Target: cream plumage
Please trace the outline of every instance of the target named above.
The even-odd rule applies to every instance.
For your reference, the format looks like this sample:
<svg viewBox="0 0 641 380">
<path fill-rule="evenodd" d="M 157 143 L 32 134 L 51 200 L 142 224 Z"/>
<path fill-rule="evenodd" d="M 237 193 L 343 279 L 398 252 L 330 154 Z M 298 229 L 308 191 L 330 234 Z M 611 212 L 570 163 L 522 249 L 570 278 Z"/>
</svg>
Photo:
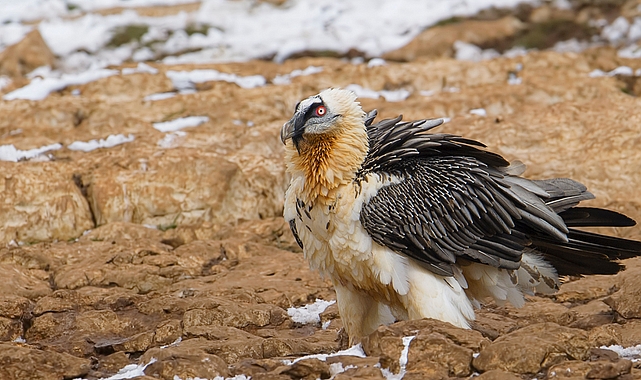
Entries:
<svg viewBox="0 0 641 380">
<path fill-rule="evenodd" d="M 524 293 L 556 291 L 558 284 L 558 274 L 615 273 L 622 267 L 612 259 L 632 257 L 641 254 L 641 243 L 578 231 L 568 227 L 589 225 L 622 226 L 635 224 L 632 220 L 618 213 L 600 209 L 576 207 L 580 201 L 593 198 L 582 184 L 568 179 L 534 181 L 522 178 L 523 164 L 511 165 L 499 155 L 485 150 L 483 144 L 454 135 L 425 133 L 441 124 L 441 120 L 401 123 L 401 117 L 372 124 L 377 112 L 365 113 L 352 92 L 340 89 L 328 89 L 299 103 L 291 120 L 284 124 L 280 137 L 286 145 L 286 162 L 291 181 L 285 200 L 284 214 L 311 267 L 332 280 L 335 287 L 340 315 L 352 343 L 381 325 L 398 320 L 432 317 L 466 328 L 474 317 L 473 307 L 488 297 L 521 306 Z"/>
</svg>

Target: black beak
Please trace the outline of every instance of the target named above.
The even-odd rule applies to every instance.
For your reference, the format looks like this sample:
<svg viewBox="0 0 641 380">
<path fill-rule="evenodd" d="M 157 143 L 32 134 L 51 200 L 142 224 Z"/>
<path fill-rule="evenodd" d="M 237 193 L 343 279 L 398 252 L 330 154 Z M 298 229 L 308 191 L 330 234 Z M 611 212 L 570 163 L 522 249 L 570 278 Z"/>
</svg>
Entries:
<svg viewBox="0 0 641 380">
<path fill-rule="evenodd" d="M 283 126 L 281 130 L 281 141 L 285 144 L 288 139 L 293 138 L 295 145 L 299 145 L 297 143 L 303 135 L 305 123 L 310 116 L 315 105 L 322 104 L 322 100 L 317 98 L 311 98 L 310 100 L 304 101 L 302 106 L 298 107 L 293 117 L 287 122 Z"/>
</svg>

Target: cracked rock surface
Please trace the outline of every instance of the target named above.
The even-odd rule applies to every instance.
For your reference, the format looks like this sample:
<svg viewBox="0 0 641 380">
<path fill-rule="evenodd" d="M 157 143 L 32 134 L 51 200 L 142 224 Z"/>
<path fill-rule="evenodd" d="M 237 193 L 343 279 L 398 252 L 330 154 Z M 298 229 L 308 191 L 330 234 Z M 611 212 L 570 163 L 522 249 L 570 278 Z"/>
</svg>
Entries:
<svg viewBox="0 0 641 380">
<path fill-rule="evenodd" d="M 335 304 L 319 315 L 319 323 L 302 324 L 292 321 L 287 309 L 336 298 L 330 283 L 310 271 L 281 215 L 286 181 L 279 131 L 298 100 L 332 86 L 356 84 L 375 91 L 407 90 L 409 97 L 397 102 L 361 97 L 365 110 L 377 108 L 381 119 L 403 114 L 406 119 L 445 117 L 452 119 L 438 130 L 480 140 L 510 160 L 524 161 L 528 178 L 571 177 L 587 185 L 597 198 L 586 204 L 614 209 L 641 222 L 641 80 L 639 76 L 589 76 L 596 69 L 608 72 L 622 65 L 641 70 L 641 61 L 621 58 L 609 47 L 596 47 L 580 53 L 532 52 L 518 57 L 469 62 L 448 58 L 447 50 L 426 57 L 420 41 L 390 55 L 388 64 L 372 67 L 332 58 L 295 58 L 280 64 L 263 61 L 210 65 L 153 65 L 159 72 L 118 75 L 63 89 L 40 101 L 0 100 L 0 133 L 2 141 L 24 151 L 60 142 L 62 148 L 21 162 L 0 162 L 0 379 L 96 379 L 113 375 L 128 365 L 142 365 L 146 378 L 175 379 L 249 376 L 253 379 L 380 379 L 403 372 L 405 379 L 437 378 L 526 379 L 641 378 L 641 363 L 599 347 L 616 345 L 631 347 L 641 344 L 641 259 L 626 260 L 626 270 L 614 276 L 592 276 L 565 279 L 558 293 L 550 297 L 531 296 L 523 309 L 489 303 L 479 310 L 472 330 L 464 330 L 433 320 L 406 321 L 383 327 L 364 339 L 360 357 L 340 350 L 349 349 Z M 249 89 L 218 81 L 199 84 L 195 92 L 157 101 L 145 100 L 147 95 L 175 90 L 165 72 L 205 68 L 243 76 L 261 74 L 269 84 Z M 67 148 L 74 142 L 105 138 L 119 133 L 135 139 L 117 146 L 84 152 Z M 208 121 L 177 133 L 154 130 L 153 123 L 190 116 L 207 116 Z M 503 16 L 492 24 L 501 26 L 480 43 L 501 37 L 497 33 L 515 33 L 525 26 Z M 312 66 L 322 67 L 322 72 L 293 78 L 289 84 L 272 84 L 274 77 Z M 597 231 L 641 240 L 640 227 Z M 515 74 L 521 82 L 507 84 Z M 484 108 L 485 116 L 469 111 Z M 469 28 L 484 28 L 476 20 Z M 451 47 L 452 41 L 436 41 Z"/>
</svg>

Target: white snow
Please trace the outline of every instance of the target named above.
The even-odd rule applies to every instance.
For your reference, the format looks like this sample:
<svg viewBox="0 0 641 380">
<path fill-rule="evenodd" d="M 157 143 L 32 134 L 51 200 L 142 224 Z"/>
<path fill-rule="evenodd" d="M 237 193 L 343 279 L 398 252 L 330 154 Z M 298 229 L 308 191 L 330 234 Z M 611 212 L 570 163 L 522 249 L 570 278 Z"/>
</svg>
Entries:
<svg viewBox="0 0 641 380">
<path fill-rule="evenodd" d="M 250 380 L 252 376 L 247 376 L 243 374 L 239 374 L 241 375 L 236 375 L 232 377 L 228 377 L 226 378 L 221 376 L 217 376 L 212 379 L 215 380 Z M 193 378 L 194 379 L 189 378 L 192 380 L 205 380 L 207 379 Z M 174 380 L 183 380 L 175 376 L 174 376 Z"/>
<path fill-rule="evenodd" d="M 186 136 L 186 132 L 180 131 L 174 131 L 176 132 L 167 133 L 162 139 L 157 142 L 157 144 L 159 147 L 167 149 L 176 147 L 178 144 L 177 142 L 178 138 Z"/>
<path fill-rule="evenodd" d="M 487 116 L 487 113 L 485 109 L 483 108 L 479 108 L 477 109 L 472 109 L 470 110 L 470 114 L 481 116 Z"/>
<path fill-rule="evenodd" d="M 615 43 L 625 38 L 627 34 L 630 27 L 629 21 L 624 17 L 620 16 L 611 24 L 604 27 L 600 36 L 611 43 Z"/>
<path fill-rule="evenodd" d="M 175 71 L 171 70 L 166 72 L 166 76 L 171 80 L 175 88 L 179 90 L 188 90 L 193 89 L 195 83 L 201 83 L 211 81 L 223 81 L 231 83 L 234 83 L 243 88 L 253 88 L 263 86 L 266 84 L 266 80 L 262 75 L 240 76 L 234 74 L 224 73 L 211 69 L 197 69 L 199 70 L 185 71 Z"/>
<path fill-rule="evenodd" d="M 615 352 L 622 358 L 631 360 L 632 362 L 636 362 L 641 361 L 641 344 L 634 346 L 625 348 L 619 345 L 603 346 L 599 348 L 611 350 Z"/>
<path fill-rule="evenodd" d="M 124 75 L 128 75 L 138 73 L 142 73 L 157 74 L 158 70 L 155 68 L 149 65 L 142 62 L 140 62 L 137 66 L 136 68 L 123 68 L 121 72 Z"/>
<path fill-rule="evenodd" d="M 195 127 L 199 125 L 209 121 L 209 118 L 206 116 L 191 116 L 175 119 L 170 121 L 153 123 L 153 127 L 157 130 L 161 132 L 172 132 L 191 127 Z"/>
<path fill-rule="evenodd" d="M 316 323 L 320 323 L 320 314 L 325 311 L 328 307 L 337 302 L 334 300 L 330 301 L 326 301 L 321 299 L 317 299 L 313 304 L 309 304 L 302 307 L 297 308 L 293 307 L 288 308 L 287 312 L 288 314 L 294 322 L 304 324 Z"/>
<path fill-rule="evenodd" d="M 627 58 L 636 59 L 641 58 L 641 46 L 640 46 L 636 44 L 633 44 L 621 49 L 617 52 L 618 56 L 622 57 L 623 58 Z"/>
<path fill-rule="evenodd" d="M 96 69 L 87 71 L 77 74 L 62 74 L 59 79 L 54 77 L 44 78 L 34 78 L 28 85 L 4 95 L 2 99 L 9 100 L 21 99 L 34 100 L 41 100 L 45 98 L 52 92 L 61 90 L 71 85 L 78 85 L 85 84 L 103 78 L 118 74 L 119 70 L 101 69 Z"/>
<path fill-rule="evenodd" d="M 146 364 L 142 364 L 138 365 L 134 364 L 127 365 L 121 369 L 114 375 L 107 378 L 103 378 L 100 380 L 117 380 L 130 379 L 136 377 L 143 376 L 145 375 L 144 370 L 151 364 L 157 361 L 154 357 Z M 75 379 L 78 380 L 85 380 L 83 379 Z"/>
<path fill-rule="evenodd" d="M 0 75 L 0 91 L 4 88 L 8 86 L 12 81 L 10 77 Z"/>
<path fill-rule="evenodd" d="M 295 363 L 301 360 L 308 359 L 317 359 L 321 361 L 326 361 L 327 357 L 346 356 L 355 356 L 363 358 L 367 356 L 366 355 L 360 343 L 345 350 L 340 351 L 330 354 L 316 354 L 299 357 L 293 360 L 286 360 L 281 361 L 286 365 L 290 365 Z"/>
<path fill-rule="evenodd" d="M 298 70 L 300 69 L 295 70 L 288 74 L 281 75 L 277 75 L 272 81 L 272 83 L 278 85 L 282 85 L 291 83 L 291 79 L 300 76 L 304 76 L 311 75 L 322 72 L 324 68 L 315 66 L 310 66 L 302 70 Z"/>
<path fill-rule="evenodd" d="M 377 99 L 383 97 L 386 101 L 391 102 L 398 102 L 404 100 L 411 95 L 410 91 L 404 89 L 394 90 L 387 90 L 375 91 L 361 86 L 357 84 L 351 84 L 345 87 L 345 88 L 352 91 L 360 98 L 366 98 Z"/>
<path fill-rule="evenodd" d="M 370 68 L 372 67 L 383 66 L 387 65 L 387 63 L 384 59 L 380 58 L 373 58 L 367 63 L 367 67 Z"/>
<path fill-rule="evenodd" d="M 17 162 L 24 159 L 31 159 L 36 157 L 44 153 L 49 151 L 61 149 L 62 145 L 58 143 L 49 145 L 38 148 L 27 150 L 22 150 L 16 149 L 14 145 L 4 145 L 0 146 L 0 161 L 8 161 Z"/>
<path fill-rule="evenodd" d="M 165 93 L 157 93 L 148 95 L 142 99 L 145 101 L 153 101 L 162 100 L 174 97 L 176 96 L 176 92 L 167 92 Z"/>
<path fill-rule="evenodd" d="M 26 343 L 26 340 L 22 337 L 18 337 L 14 339 L 13 342 L 18 343 Z"/>
<path fill-rule="evenodd" d="M 109 64 L 119 64 L 127 60 L 141 60 L 164 56 L 165 63 L 244 61 L 257 58 L 273 57 L 277 62 L 300 51 L 335 51 L 343 53 L 355 48 L 369 57 L 379 57 L 384 53 L 405 45 L 427 27 L 452 16 L 470 16 L 487 7 L 513 7 L 520 3 L 537 0 L 485 0 L 461 2 L 398 0 L 353 0 L 348 2 L 291 0 L 284 7 L 251 0 L 228 1 L 216 0 L 202 0 L 199 10 L 158 17 L 140 16 L 133 8 L 105 16 L 93 12 L 99 9 L 114 7 L 128 8 L 193 2 L 195 0 L 19 0 L 0 0 L 0 51 L 9 45 L 17 42 L 34 26 L 26 25 L 26 21 L 41 19 L 37 27 L 52 51 L 61 58 L 62 66 L 72 70 L 104 68 Z M 119 48 L 106 46 L 121 27 L 140 25 L 149 28 L 139 41 L 134 40 Z M 189 25 L 203 26 L 203 33 L 186 34 L 185 29 Z M 371 65 L 383 63 L 376 59 Z"/>
<path fill-rule="evenodd" d="M 129 142 L 134 141 L 134 135 L 130 134 L 127 137 L 122 134 L 118 134 L 116 135 L 109 135 L 106 139 L 102 139 L 98 140 L 94 139 L 87 142 L 76 141 L 71 144 L 67 146 L 68 149 L 76 151 L 81 151 L 88 152 L 96 149 L 103 148 L 108 148 Z"/>
<path fill-rule="evenodd" d="M 477 46 L 472 44 L 461 41 L 455 41 L 454 46 L 455 53 L 455 57 L 457 60 L 461 60 L 477 62 L 483 60 L 495 58 L 501 56 L 496 50 L 492 49 L 488 49 L 484 50 Z"/>
<path fill-rule="evenodd" d="M 619 75 L 626 76 L 635 76 L 635 71 L 631 68 L 627 66 L 620 66 L 608 72 L 605 72 L 599 69 L 596 69 L 589 73 L 589 77 L 594 78 L 598 77 L 611 76 Z"/>
<path fill-rule="evenodd" d="M 403 337 L 402 339 L 404 347 L 399 358 L 399 366 L 400 368 L 399 373 L 395 374 L 387 369 L 381 369 L 383 376 L 388 380 L 400 380 L 404 377 L 408 360 L 409 347 L 411 342 L 416 336 L 409 336 L 407 337 Z"/>
</svg>

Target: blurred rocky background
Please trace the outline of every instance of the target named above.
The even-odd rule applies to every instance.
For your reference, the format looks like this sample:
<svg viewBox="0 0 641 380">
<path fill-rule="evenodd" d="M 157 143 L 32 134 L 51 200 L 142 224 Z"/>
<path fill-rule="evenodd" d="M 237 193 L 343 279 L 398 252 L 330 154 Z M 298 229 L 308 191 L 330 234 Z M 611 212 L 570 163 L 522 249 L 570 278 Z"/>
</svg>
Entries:
<svg viewBox="0 0 641 380">
<path fill-rule="evenodd" d="M 9 379 L 193 378 L 222 379 L 441 379 L 477 377 L 481 379 L 641 379 L 641 258 L 625 261 L 626 270 L 615 276 L 566 278 L 558 294 L 548 297 L 531 296 L 523 309 L 489 303 L 480 311 L 473 330 L 462 330 L 434 320 L 411 321 L 380 328 L 358 347 L 348 348 L 335 304 L 331 285 L 309 270 L 281 215 L 286 183 L 279 132 L 297 101 L 331 86 L 354 89 L 366 110 L 377 108 L 382 119 L 403 114 L 406 119 L 444 117 L 448 121 L 439 129 L 479 140 L 507 158 L 524 161 L 529 178 L 571 177 L 585 184 L 598 198 L 588 204 L 611 208 L 641 220 L 641 0 L 482 1 L 475 5 L 435 2 L 378 2 L 360 14 L 359 2 L 340 4 L 301 1 L 183 1 L 141 0 L 0 2 L 0 277 L 0 378 Z M 598 231 L 641 240 L 641 227 Z"/>
</svg>

